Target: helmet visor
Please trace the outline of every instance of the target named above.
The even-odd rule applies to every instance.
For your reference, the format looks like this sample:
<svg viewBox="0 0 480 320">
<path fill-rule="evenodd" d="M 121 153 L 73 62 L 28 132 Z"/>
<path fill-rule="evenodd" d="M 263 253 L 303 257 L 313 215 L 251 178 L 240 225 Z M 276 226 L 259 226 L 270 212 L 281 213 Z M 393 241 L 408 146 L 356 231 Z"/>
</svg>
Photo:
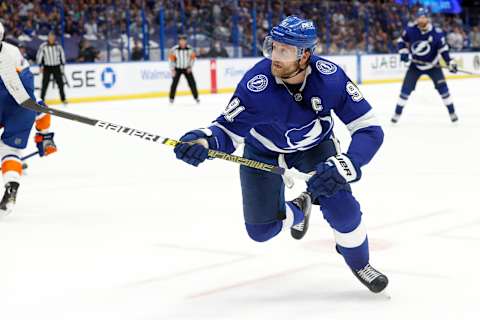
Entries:
<svg viewBox="0 0 480 320">
<path fill-rule="evenodd" d="M 263 55 L 267 58 L 271 60 L 276 61 L 289 62 L 296 61 L 301 58 L 302 53 L 297 47 L 290 45 L 278 42 L 273 40 L 271 36 L 266 36 L 263 46 Z"/>
</svg>

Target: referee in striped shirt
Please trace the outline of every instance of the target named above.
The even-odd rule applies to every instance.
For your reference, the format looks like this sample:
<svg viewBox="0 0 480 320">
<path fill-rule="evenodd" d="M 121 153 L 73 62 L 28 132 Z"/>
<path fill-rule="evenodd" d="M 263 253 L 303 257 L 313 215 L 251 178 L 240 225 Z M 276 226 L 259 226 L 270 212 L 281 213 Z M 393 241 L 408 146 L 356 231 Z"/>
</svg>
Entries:
<svg viewBox="0 0 480 320">
<path fill-rule="evenodd" d="M 171 48 L 169 58 L 173 78 L 170 90 L 170 103 L 173 103 L 175 96 L 178 83 L 181 75 L 184 74 L 187 80 L 193 96 L 195 100 L 199 103 L 198 93 L 195 80 L 192 73 L 192 67 L 194 63 L 196 57 L 194 52 L 192 48 L 187 44 L 187 38 L 184 34 L 179 37 L 179 44 Z"/>
<path fill-rule="evenodd" d="M 63 74 L 65 62 L 65 54 L 63 48 L 56 41 L 56 35 L 51 31 L 48 36 L 48 41 L 41 44 L 37 53 L 37 63 L 39 64 L 41 72 L 43 73 L 41 93 L 41 99 L 44 100 L 50 80 L 51 74 L 53 74 L 56 83 L 59 89 L 61 101 L 65 106 L 67 102 L 65 97 L 64 88 Z"/>
</svg>

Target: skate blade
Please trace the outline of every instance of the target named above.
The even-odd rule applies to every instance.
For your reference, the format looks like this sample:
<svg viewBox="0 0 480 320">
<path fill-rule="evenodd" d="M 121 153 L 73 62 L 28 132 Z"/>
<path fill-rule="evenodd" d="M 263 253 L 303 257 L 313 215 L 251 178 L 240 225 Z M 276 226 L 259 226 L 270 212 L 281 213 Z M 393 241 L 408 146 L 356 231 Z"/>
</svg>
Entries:
<svg viewBox="0 0 480 320">
<path fill-rule="evenodd" d="M 7 203 L 5 211 L 4 209 L 0 209 L 0 218 L 6 217 L 7 216 L 13 211 L 14 203 Z"/>
<path fill-rule="evenodd" d="M 388 300 L 391 300 L 392 298 L 389 292 L 385 289 L 377 294 L 379 294 L 379 296 L 381 296 Z"/>
<path fill-rule="evenodd" d="M 12 210 L 1 210 L 0 208 L 0 218 L 2 218 L 6 217 L 10 214 Z"/>
</svg>

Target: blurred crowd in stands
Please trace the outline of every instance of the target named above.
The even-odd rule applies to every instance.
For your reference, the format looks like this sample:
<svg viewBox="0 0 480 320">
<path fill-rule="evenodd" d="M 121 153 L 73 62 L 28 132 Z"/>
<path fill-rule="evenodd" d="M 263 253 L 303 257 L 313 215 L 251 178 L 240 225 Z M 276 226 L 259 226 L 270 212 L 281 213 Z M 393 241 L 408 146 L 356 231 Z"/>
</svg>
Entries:
<svg viewBox="0 0 480 320">
<path fill-rule="evenodd" d="M 392 0 L 349 0 L 329 1 L 307 0 L 195 0 L 173 1 L 138 0 L 10 0 L 0 2 L 0 20 L 5 26 L 7 40 L 22 45 L 26 55 L 33 58 L 38 47 L 50 31 L 54 31 L 64 47 L 68 62 L 77 62 L 140 60 L 147 58 L 154 60 L 160 59 L 160 47 L 165 50 L 174 45 L 179 34 L 186 34 L 199 57 L 227 57 L 261 55 L 263 39 L 271 26 L 277 23 L 285 16 L 295 14 L 314 20 L 319 30 L 319 44 L 317 49 L 319 54 L 386 53 L 396 52 L 396 42 L 404 26 L 411 22 L 415 8 L 397 4 Z M 432 24 L 443 29 L 447 36 L 447 41 L 453 51 L 480 51 L 480 8 L 465 8 L 461 14 L 432 14 Z"/>
</svg>

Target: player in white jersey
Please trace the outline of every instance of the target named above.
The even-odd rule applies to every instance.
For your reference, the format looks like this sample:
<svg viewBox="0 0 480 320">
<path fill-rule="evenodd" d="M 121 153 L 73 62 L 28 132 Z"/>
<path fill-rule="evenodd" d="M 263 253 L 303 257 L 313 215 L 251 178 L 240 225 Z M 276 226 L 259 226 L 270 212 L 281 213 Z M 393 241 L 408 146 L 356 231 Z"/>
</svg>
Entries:
<svg viewBox="0 0 480 320">
<path fill-rule="evenodd" d="M 37 114 L 33 111 L 21 107 L 20 103 L 29 98 L 36 100 L 34 94 L 34 88 L 33 75 L 29 69 L 29 64 L 23 57 L 17 47 L 2 41 L 5 31 L 3 26 L 0 22 L 0 124 L 3 128 L 3 132 L 0 138 L 0 152 L 2 172 L 5 185 L 5 192 L 0 204 L 0 216 L 5 215 L 11 212 L 15 203 L 22 171 L 22 150 L 26 148 L 30 132 L 35 122 L 37 132 L 34 139 L 41 157 L 57 151 L 53 139 L 54 133 L 49 132 L 50 114 Z"/>
</svg>

